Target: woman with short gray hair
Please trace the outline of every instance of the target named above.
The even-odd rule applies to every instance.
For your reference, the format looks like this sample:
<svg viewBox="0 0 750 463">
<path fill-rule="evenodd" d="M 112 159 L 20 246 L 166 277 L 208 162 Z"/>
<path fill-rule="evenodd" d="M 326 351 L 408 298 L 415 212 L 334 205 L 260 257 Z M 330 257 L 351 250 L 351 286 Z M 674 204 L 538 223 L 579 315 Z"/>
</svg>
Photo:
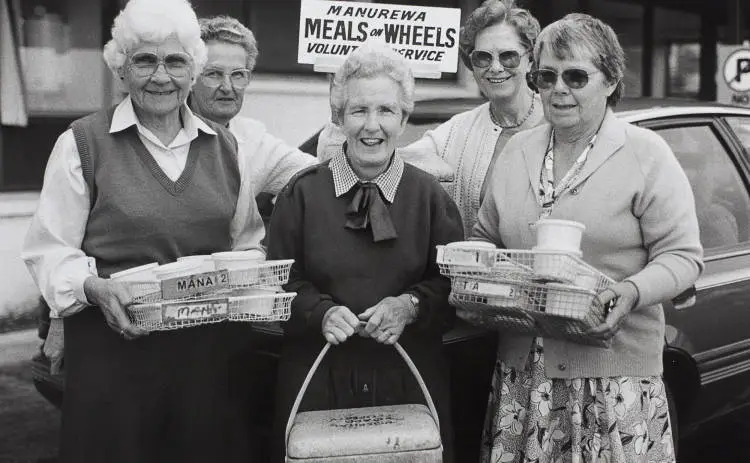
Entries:
<svg viewBox="0 0 750 463">
<path fill-rule="evenodd" d="M 529 78 L 539 91 L 548 123 L 511 138 L 495 170 L 491 189 L 480 210 L 473 237 L 512 249 L 529 249 L 537 243 L 529 224 L 543 218 L 571 220 L 586 226 L 581 243 L 582 259 L 615 282 L 593 299 L 599 313 L 588 306 L 572 307 L 598 319 L 586 332 L 590 340 L 612 343 L 607 347 L 594 346 L 557 337 L 542 337 L 501 332 L 487 415 L 482 461 L 595 462 L 675 462 L 673 436 L 670 425 L 667 386 L 662 378 L 665 325 L 662 305 L 694 284 L 703 267 L 696 211 L 690 184 L 666 141 L 653 132 L 618 119 L 611 110 L 621 96 L 625 57 L 613 28 L 586 14 L 571 14 L 541 30 L 535 46 L 535 69 Z M 459 310 L 458 315 L 471 321 L 471 315 Z"/>
<path fill-rule="evenodd" d="M 303 380 L 324 341 L 335 345 L 318 369 L 301 406 L 305 410 L 359 407 L 423 402 L 419 388 L 392 345 L 398 341 L 409 353 L 424 378 L 437 407 L 446 463 L 452 460 L 452 436 L 447 362 L 443 352 L 442 334 L 450 325 L 454 313 L 447 301 L 451 283 L 440 274 L 436 262 L 436 246 L 462 239 L 461 222 L 455 205 L 433 176 L 405 163 L 394 150 L 413 106 L 414 79 L 405 59 L 385 45 L 365 44 L 349 55 L 332 80 L 331 105 L 334 118 L 347 139 L 330 160 L 299 173 L 278 197 L 269 232 L 269 258 L 294 260 L 286 290 L 297 292 L 286 324 L 279 370 L 275 461 L 283 461 L 283 428 Z"/>
<path fill-rule="evenodd" d="M 60 461 L 66 463 L 96 463 L 246 461 L 229 441 L 231 412 L 227 397 L 227 354 L 221 326 L 215 325 L 150 333 L 130 319 L 128 309 L 135 301 L 134 287 L 112 276 L 117 273 L 151 263 L 168 264 L 181 257 L 246 248 L 241 238 L 248 223 L 236 211 L 243 174 L 239 168 L 236 139 L 223 127 L 196 116 L 184 103 L 208 56 L 196 15 L 187 0 L 130 0 L 115 19 L 111 40 L 104 46 L 104 59 L 128 95 L 120 103 L 77 120 L 57 140 L 48 163 L 37 210 L 24 243 L 23 257 L 52 312 L 53 323 L 45 345 L 45 354 L 56 344 L 56 356 L 62 351 L 61 338 L 65 333 L 65 386 L 62 415 Z"/>
</svg>

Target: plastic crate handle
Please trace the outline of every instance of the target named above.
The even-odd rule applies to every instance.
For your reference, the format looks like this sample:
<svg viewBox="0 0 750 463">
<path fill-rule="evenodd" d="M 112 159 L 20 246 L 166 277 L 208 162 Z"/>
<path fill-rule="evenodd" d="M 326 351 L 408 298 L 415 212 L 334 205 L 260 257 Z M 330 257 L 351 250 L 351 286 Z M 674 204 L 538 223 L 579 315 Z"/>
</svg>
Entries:
<svg viewBox="0 0 750 463">
<path fill-rule="evenodd" d="M 288 419 L 285 432 L 285 452 L 288 447 L 288 440 L 290 436 L 292 426 L 298 412 L 299 406 L 312 378 L 321 362 L 331 346 L 330 342 L 327 342 L 318 355 L 306 377 L 300 390 L 297 395 Z M 426 385 L 421 375 L 412 360 L 397 341 L 393 346 L 401 356 L 407 365 L 417 381 L 422 391 L 427 403 L 430 412 L 437 426 L 439 432 L 440 426 L 438 415 L 433 401 Z"/>
</svg>

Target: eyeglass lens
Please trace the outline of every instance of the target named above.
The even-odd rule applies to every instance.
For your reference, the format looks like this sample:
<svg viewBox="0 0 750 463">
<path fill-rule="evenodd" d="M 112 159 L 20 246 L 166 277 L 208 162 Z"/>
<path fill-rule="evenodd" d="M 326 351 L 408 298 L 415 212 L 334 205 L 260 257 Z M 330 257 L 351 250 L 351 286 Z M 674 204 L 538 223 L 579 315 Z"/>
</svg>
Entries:
<svg viewBox="0 0 750 463">
<path fill-rule="evenodd" d="M 589 74 L 587 71 L 580 69 L 573 68 L 564 70 L 561 74 L 564 83 L 571 89 L 580 89 L 586 86 L 589 80 Z M 545 69 L 534 71 L 532 74 L 534 82 L 540 89 L 548 89 L 554 87 L 558 78 L 558 72 L 552 70 Z"/>
<path fill-rule="evenodd" d="M 479 68 L 487 68 L 491 66 L 493 61 L 494 56 L 491 52 L 483 50 L 474 50 L 469 57 L 473 66 Z M 511 69 L 516 68 L 520 65 L 520 52 L 513 50 L 498 52 L 498 60 L 503 67 Z"/>
<path fill-rule="evenodd" d="M 189 56 L 181 54 L 170 54 L 161 58 L 155 54 L 151 53 L 137 53 L 130 58 L 131 68 L 138 77 L 146 77 L 150 76 L 156 72 L 160 64 L 164 64 L 165 71 L 173 77 L 184 77 L 188 75 L 191 69 Z"/>
<path fill-rule="evenodd" d="M 201 79 L 206 86 L 213 87 L 217 87 L 223 84 L 226 79 L 227 73 L 219 69 L 205 69 L 201 76 Z M 246 88 L 250 81 L 250 71 L 247 69 L 236 69 L 228 73 L 230 84 L 236 88 Z"/>
</svg>

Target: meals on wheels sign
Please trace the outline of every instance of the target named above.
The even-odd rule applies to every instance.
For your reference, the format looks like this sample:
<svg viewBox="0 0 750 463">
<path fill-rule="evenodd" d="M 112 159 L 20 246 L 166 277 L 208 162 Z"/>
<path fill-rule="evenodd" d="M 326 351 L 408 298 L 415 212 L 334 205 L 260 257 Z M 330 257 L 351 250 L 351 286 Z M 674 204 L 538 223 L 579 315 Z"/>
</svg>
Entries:
<svg viewBox="0 0 750 463">
<path fill-rule="evenodd" d="M 348 54 L 368 40 L 377 40 L 390 45 L 408 61 L 416 77 L 440 78 L 441 72 L 456 73 L 458 60 L 458 39 L 460 24 L 460 9 L 435 7 L 421 7 L 405 5 L 392 5 L 342 1 L 303 0 L 301 4 L 298 53 L 298 62 L 302 64 L 312 64 L 317 72 L 334 72 L 343 62 Z"/>
<path fill-rule="evenodd" d="M 742 46 L 720 46 L 718 50 L 718 60 L 719 62 L 717 80 L 717 101 L 722 103 L 746 106 L 750 106 L 750 47 L 747 43 Z"/>
</svg>

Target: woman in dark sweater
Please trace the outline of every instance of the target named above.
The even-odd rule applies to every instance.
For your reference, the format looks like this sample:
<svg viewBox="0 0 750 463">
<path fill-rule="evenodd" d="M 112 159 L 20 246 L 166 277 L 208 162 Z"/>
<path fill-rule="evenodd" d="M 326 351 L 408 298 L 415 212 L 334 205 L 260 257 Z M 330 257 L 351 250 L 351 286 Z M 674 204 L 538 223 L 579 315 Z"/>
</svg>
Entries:
<svg viewBox="0 0 750 463">
<path fill-rule="evenodd" d="M 331 89 L 332 118 L 347 136 L 347 142 L 329 162 L 302 171 L 290 182 L 278 198 L 269 234 L 269 256 L 273 259 L 295 258 L 287 290 L 297 292 L 290 319 L 286 326 L 280 367 L 276 422 L 278 450 L 283 455 L 283 428 L 295 397 L 317 353 L 326 341 L 335 345 L 317 371 L 302 403 L 301 410 L 362 407 L 424 401 L 415 380 L 392 346 L 397 340 L 414 359 L 438 408 L 446 462 L 451 460 L 451 441 L 447 364 L 442 347 L 442 334 L 453 322 L 454 310 L 447 304 L 450 282 L 440 275 L 435 261 L 436 245 L 462 240 L 462 223 L 457 207 L 435 179 L 394 155 L 395 145 L 413 107 L 414 78 L 402 57 L 386 47 L 366 45 L 353 52 L 335 75 Z"/>
</svg>

